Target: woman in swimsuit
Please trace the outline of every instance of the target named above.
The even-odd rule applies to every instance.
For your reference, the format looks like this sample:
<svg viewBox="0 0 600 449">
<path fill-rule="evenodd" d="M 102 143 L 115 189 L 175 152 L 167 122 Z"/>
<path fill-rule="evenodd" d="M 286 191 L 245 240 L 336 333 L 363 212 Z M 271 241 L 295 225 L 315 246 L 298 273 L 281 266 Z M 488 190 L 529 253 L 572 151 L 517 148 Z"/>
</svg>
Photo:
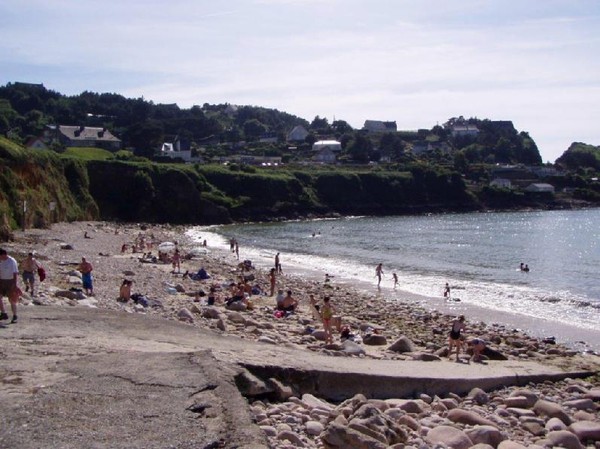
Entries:
<svg viewBox="0 0 600 449">
<path fill-rule="evenodd" d="M 464 322 L 466 318 L 462 314 L 459 318 L 453 321 L 451 329 L 449 336 L 449 350 L 448 357 L 450 358 L 452 353 L 453 347 L 456 347 L 456 361 L 459 361 L 459 357 L 460 349 L 462 345 L 461 335 L 461 331 L 465 330 L 466 327 Z"/>
</svg>

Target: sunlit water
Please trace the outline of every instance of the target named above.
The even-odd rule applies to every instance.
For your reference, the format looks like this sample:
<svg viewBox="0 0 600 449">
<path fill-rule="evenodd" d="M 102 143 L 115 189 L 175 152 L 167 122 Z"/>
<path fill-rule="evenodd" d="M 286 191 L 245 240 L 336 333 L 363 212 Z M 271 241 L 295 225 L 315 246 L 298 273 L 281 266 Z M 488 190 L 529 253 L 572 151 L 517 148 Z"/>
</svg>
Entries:
<svg viewBox="0 0 600 449">
<path fill-rule="evenodd" d="M 275 253 L 280 252 L 284 272 L 298 272 L 323 278 L 325 273 L 333 274 L 336 282 L 350 282 L 366 290 L 384 295 L 388 299 L 410 299 L 431 308 L 466 314 L 485 321 L 495 321 L 525 329 L 537 336 L 555 335 L 571 345 L 580 344 L 582 338 L 590 348 L 600 349 L 600 283 L 597 276 L 600 271 L 600 210 L 502 213 L 481 213 L 399 217 L 362 217 L 263 224 L 246 224 L 193 229 L 189 232 L 198 238 L 210 240 L 210 246 L 229 249 L 228 237 L 235 237 L 239 243 L 241 259 L 250 259 L 258 266 L 271 266 Z M 383 262 L 384 274 L 380 290 L 376 289 L 375 266 Z M 451 301 L 442 300 L 443 287 L 447 281 L 452 288 Z M 398 290 L 393 289 L 392 272 L 399 276 Z M 520 262 L 528 264 L 530 273 L 519 271 Z"/>
</svg>

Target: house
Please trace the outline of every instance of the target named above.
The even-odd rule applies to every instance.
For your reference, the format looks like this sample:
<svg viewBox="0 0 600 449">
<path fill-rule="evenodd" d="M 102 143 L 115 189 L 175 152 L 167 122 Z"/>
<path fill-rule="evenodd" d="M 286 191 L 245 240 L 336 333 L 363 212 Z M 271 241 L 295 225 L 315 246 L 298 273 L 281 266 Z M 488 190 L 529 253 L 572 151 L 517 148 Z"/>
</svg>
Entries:
<svg viewBox="0 0 600 449">
<path fill-rule="evenodd" d="M 96 147 L 103 148 L 107 150 L 115 151 L 121 149 L 121 140 L 114 136 L 105 128 L 99 127 L 77 126 L 55 125 L 48 125 L 45 135 L 48 142 L 53 141 L 57 141 L 66 147 Z"/>
<path fill-rule="evenodd" d="M 329 148 L 331 151 L 335 152 L 339 152 L 342 150 L 341 145 L 341 143 L 335 140 L 321 140 L 315 142 L 312 147 L 313 151 L 317 152 L 325 148 Z"/>
<path fill-rule="evenodd" d="M 161 147 L 160 152 L 160 156 L 166 157 L 174 159 L 180 159 L 184 161 L 189 163 L 194 162 L 201 162 L 203 161 L 202 157 L 197 157 L 192 155 L 192 149 L 188 146 L 182 146 L 182 141 L 177 139 L 174 143 L 164 142 Z"/>
<path fill-rule="evenodd" d="M 27 148 L 34 149 L 48 149 L 48 145 L 45 143 L 43 138 L 39 137 L 35 137 L 28 140 L 25 145 Z"/>
<path fill-rule="evenodd" d="M 395 121 L 384 121 L 370 120 L 366 120 L 363 126 L 363 129 L 372 132 L 397 132 L 397 125 Z"/>
<path fill-rule="evenodd" d="M 528 186 L 524 189 L 526 192 L 539 193 L 553 193 L 555 192 L 555 188 L 551 185 L 546 183 L 533 183 Z"/>
<path fill-rule="evenodd" d="M 259 142 L 266 143 L 276 143 L 278 142 L 278 138 L 277 133 L 273 132 L 268 132 L 270 133 L 266 133 L 259 137 Z"/>
<path fill-rule="evenodd" d="M 336 156 L 332 149 L 329 147 L 324 147 L 317 151 L 317 153 L 313 156 L 312 160 L 316 162 L 323 163 L 335 163 L 336 161 Z"/>
<path fill-rule="evenodd" d="M 452 149 L 450 145 L 446 142 L 435 142 L 421 141 L 417 141 L 413 143 L 411 152 L 417 156 L 427 153 L 438 151 L 444 154 L 450 153 Z"/>
<path fill-rule="evenodd" d="M 297 125 L 288 133 L 287 137 L 287 141 L 290 141 L 303 142 L 309 134 L 305 127 L 301 125 Z"/>
<path fill-rule="evenodd" d="M 451 133 L 452 137 L 477 137 L 480 131 L 476 125 L 469 124 L 465 123 L 460 123 L 462 124 L 457 124 L 453 125 L 451 129 Z"/>
<path fill-rule="evenodd" d="M 489 185 L 492 187 L 505 188 L 509 189 L 513 186 L 512 185 L 510 180 L 505 178 L 496 178 L 491 181 Z"/>
</svg>

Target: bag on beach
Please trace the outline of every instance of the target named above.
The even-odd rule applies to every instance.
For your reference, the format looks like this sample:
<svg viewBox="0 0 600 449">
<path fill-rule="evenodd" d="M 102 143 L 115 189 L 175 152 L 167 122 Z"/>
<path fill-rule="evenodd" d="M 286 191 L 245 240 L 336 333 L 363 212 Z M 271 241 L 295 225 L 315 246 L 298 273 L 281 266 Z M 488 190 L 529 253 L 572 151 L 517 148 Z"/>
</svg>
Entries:
<svg viewBox="0 0 600 449">
<path fill-rule="evenodd" d="M 44 281 L 46 277 L 46 273 L 44 268 L 41 266 L 39 266 L 37 270 L 37 271 L 39 278 L 40 282 L 42 282 Z"/>
</svg>

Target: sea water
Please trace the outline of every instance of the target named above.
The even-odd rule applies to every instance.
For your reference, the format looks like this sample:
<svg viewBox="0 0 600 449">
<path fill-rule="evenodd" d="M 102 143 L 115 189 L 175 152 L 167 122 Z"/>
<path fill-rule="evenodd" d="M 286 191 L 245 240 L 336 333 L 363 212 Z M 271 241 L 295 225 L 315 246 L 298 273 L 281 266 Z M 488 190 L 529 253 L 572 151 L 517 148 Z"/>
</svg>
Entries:
<svg viewBox="0 0 600 449">
<path fill-rule="evenodd" d="M 413 301 L 421 306 L 456 314 L 463 313 L 469 318 L 511 326 L 541 337 L 553 336 L 571 346 L 600 350 L 600 209 L 571 211 L 502 212 L 390 217 L 350 217 L 334 219 L 220 226 L 190 229 L 190 234 L 200 240 L 207 239 L 210 246 L 229 249 L 229 238 L 235 238 L 239 243 L 241 259 L 249 259 L 257 266 L 272 267 L 275 254 L 279 252 L 284 272 L 312 276 L 323 281 L 325 273 L 332 275 L 335 282 L 352 284 L 389 300 Z M 375 268 L 379 262 L 383 264 L 384 276 L 378 289 Z M 443 289 L 447 282 L 451 288 L 450 298 L 443 298 Z M 397 273 L 399 285 L 394 288 L 392 273 Z M 521 263 L 527 264 L 530 272 L 524 272 L 519 269 Z"/>
</svg>

